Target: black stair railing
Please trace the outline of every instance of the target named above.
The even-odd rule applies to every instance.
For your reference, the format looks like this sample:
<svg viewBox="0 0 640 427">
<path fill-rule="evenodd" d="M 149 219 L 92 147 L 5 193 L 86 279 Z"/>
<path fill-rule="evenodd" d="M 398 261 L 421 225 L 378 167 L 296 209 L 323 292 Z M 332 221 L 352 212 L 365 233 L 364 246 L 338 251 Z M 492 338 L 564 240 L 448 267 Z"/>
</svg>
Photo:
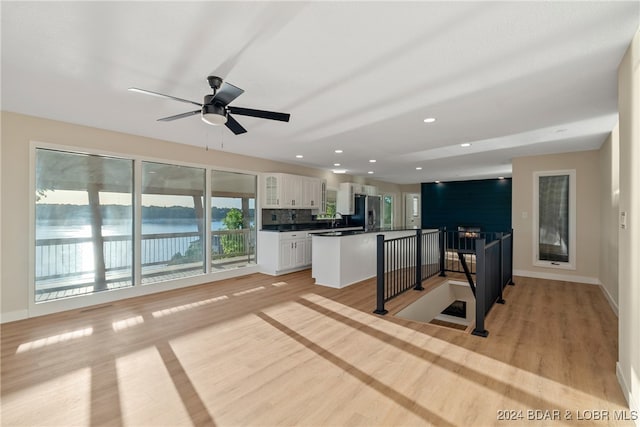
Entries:
<svg viewBox="0 0 640 427">
<path fill-rule="evenodd" d="M 384 235 L 377 235 L 377 292 L 375 313 L 383 315 L 387 313 L 384 303 L 410 289 L 423 290 L 422 281 L 438 274 L 444 276 L 446 271 L 457 271 L 464 272 L 476 301 L 476 312 L 475 327 L 472 334 L 485 337 L 489 334 L 485 327 L 486 316 L 495 303 L 504 303 L 503 294 L 504 286 L 513 285 L 513 230 L 508 233 L 491 232 L 477 233 L 478 238 L 470 238 L 459 234 L 450 236 L 444 228 L 436 231 L 427 231 L 417 230 L 415 235 L 395 239 L 385 240 Z M 451 269 L 450 255 L 457 254 L 456 269 Z M 458 237 L 458 242 L 449 246 Z M 459 241 L 462 236 L 464 245 Z"/>
<path fill-rule="evenodd" d="M 440 265 L 438 240 L 440 236 L 438 231 L 425 231 L 418 229 L 414 235 L 386 240 L 382 234 L 377 236 L 377 286 L 376 308 L 373 313 L 380 314 L 387 314 L 384 303 L 410 289 L 419 291 L 423 290 L 422 282 L 428 278 L 438 274 L 441 270 Z"/>
</svg>

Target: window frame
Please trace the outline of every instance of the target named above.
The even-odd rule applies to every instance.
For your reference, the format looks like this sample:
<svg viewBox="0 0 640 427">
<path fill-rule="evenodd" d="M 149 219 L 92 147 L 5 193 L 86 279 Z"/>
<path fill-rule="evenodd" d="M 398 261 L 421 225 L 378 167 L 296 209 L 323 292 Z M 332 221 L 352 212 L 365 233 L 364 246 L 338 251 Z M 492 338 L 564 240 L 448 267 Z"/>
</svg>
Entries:
<svg viewBox="0 0 640 427">
<path fill-rule="evenodd" d="M 217 280 L 260 272 L 259 259 L 255 265 L 238 269 L 211 272 L 210 263 L 205 262 L 206 270 L 204 274 L 158 282 L 150 286 L 140 284 L 140 250 L 134 250 L 134 286 L 109 291 L 83 295 L 78 298 L 74 297 L 35 302 L 35 257 L 36 165 L 36 149 L 43 149 L 132 160 L 134 164 L 133 175 L 134 242 L 141 240 L 141 202 L 142 168 L 140 164 L 144 161 L 205 169 L 205 193 L 204 202 L 207 215 L 205 222 L 210 221 L 210 197 L 205 196 L 210 193 L 210 178 L 212 170 L 249 174 L 258 177 L 260 172 L 240 168 L 226 167 L 209 163 L 197 163 L 192 161 L 142 155 L 131 152 L 114 151 L 107 148 L 82 146 L 49 142 L 32 138 L 29 142 L 29 168 L 28 172 L 29 192 L 29 204 L 28 208 L 29 222 L 27 247 L 28 259 L 28 281 L 26 293 L 28 297 L 28 307 L 24 314 L 27 318 L 117 301 L 123 299 L 202 284 Z M 210 233 L 205 233 L 206 246 L 210 246 Z M 258 188 L 256 204 L 258 207 L 261 195 Z"/>
<path fill-rule="evenodd" d="M 395 193 L 383 193 L 382 196 L 382 216 L 384 219 L 384 212 L 385 198 L 388 198 L 387 197 L 391 199 L 391 218 L 390 222 L 389 227 L 394 227 L 395 221 L 396 197 Z M 381 224 L 382 228 L 383 227 L 387 224 Z"/>
<path fill-rule="evenodd" d="M 576 183 L 576 169 L 564 170 L 535 171 L 533 174 L 533 186 L 532 239 L 532 247 L 533 265 L 538 267 L 569 270 L 576 270 L 576 251 L 577 247 L 576 240 L 577 236 L 576 231 L 577 204 Z M 539 188 L 540 178 L 550 176 L 569 176 L 569 193 L 568 197 L 569 201 L 568 212 L 568 248 L 569 256 L 567 262 L 542 260 L 540 258 L 539 246 L 540 240 L 540 224 L 539 211 L 540 207 L 539 198 Z"/>
</svg>

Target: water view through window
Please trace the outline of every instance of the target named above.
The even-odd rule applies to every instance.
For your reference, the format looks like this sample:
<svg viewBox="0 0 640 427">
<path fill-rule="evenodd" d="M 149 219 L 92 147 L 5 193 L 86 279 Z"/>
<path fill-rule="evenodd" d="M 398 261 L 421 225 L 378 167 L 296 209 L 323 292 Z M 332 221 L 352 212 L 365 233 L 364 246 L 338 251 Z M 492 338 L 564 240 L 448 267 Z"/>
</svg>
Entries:
<svg viewBox="0 0 640 427">
<path fill-rule="evenodd" d="M 142 162 L 142 239 L 141 246 L 142 284 L 183 277 L 204 273 L 204 210 L 203 203 L 205 180 L 205 169 L 149 162 Z"/>
<path fill-rule="evenodd" d="M 256 264 L 256 232 L 255 221 L 256 175 L 222 171 L 212 171 L 211 180 L 211 203 L 212 209 L 211 244 L 211 265 L 213 271 L 242 267 Z"/>
<path fill-rule="evenodd" d="M 38 149 L 36 153 L 35 266 L 35 300 L 41 301 L 109 290 L 133 285 L 132 204 L 133 161 L 124 159 L 62 152 L 53 150 Z"/>
<path fill-rule="evenodd" d="M 52 149 L 36 148 L 35 159 L 35 241 L 34 245 L 35 301 L 40 302 L 153 283 L 205 274 L 210 267 L 211 272 L 256 265 L 256 232 L 255 223 L 256 175 L 211 170 L 211 200 L 205 199 L 207 169 L 162 163 L 66 152 Z M 134 240 L 134 224 L 140 220 L 140 240 Z M 140 195 L 140 212 L 135 211 L 133 201 L 137 191 Z M 134 171 L 140 167 L 141 181 L 134 186 Z M 210 233 L 210 247 L 204 244 L 208 241 L 206 233 Z M 206 210 L 210 200 L 211 212 Z M 211 227 L 205 226 L 208 219 Z"/>
</svg>

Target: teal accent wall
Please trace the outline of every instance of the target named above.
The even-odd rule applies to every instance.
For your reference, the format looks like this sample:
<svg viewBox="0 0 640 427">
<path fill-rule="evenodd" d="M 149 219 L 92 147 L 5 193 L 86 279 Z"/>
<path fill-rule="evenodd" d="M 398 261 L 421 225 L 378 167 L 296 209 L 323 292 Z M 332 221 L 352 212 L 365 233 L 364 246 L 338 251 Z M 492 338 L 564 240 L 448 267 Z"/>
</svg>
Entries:
<svg viewBox="0 0 640 427">
<path fill-rule="evenodd" d="M 457 230 L 457 226 L 480 226 L 482 231 L 506 231 L 511 230 L 512 179 L 507 178 L 502 180 L 498 179 L 431 183 L 422 183 L 421 188 L 422 218 L 422 228 L 435 228 L 446 226 L 448 230 Z"/>
</svg>

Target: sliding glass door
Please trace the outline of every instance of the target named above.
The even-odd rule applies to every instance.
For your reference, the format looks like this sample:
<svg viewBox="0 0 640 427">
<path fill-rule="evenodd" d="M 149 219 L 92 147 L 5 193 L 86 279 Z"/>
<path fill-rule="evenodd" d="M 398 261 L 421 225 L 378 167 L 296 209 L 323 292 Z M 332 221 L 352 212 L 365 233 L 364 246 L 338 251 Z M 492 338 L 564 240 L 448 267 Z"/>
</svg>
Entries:
<svg viewBox="0 0 640 427">
<path fill-rule="evenodd" d="M 212 271 L 243 267 L 256 264 L 256 229 L 255 212 L 256 190 L 256 175 L 212 170 L 211 175 L 211 205 L 212 209 L 211 236 L 212 255 L 211 260 Z"/>
<path fill-rule="evenodd" d="M 204 273 L 204 205 L 205 169 L 151 162 L 142 162 L 142 234 L 141 249 L 142 283 L 181 278 Z"/>
<path fill-rule="evenodd" d="M 119 158 L 65 152 L 46 149 L 37 149 L 35 155 L 36 174 L 35 181 L 35 245 L 34 249 L 35 275 L 35 300 L 39 302 L 133 286 L 133 217 L 132 200 L 133 178 L 133 161 Z"/>
</svg>

